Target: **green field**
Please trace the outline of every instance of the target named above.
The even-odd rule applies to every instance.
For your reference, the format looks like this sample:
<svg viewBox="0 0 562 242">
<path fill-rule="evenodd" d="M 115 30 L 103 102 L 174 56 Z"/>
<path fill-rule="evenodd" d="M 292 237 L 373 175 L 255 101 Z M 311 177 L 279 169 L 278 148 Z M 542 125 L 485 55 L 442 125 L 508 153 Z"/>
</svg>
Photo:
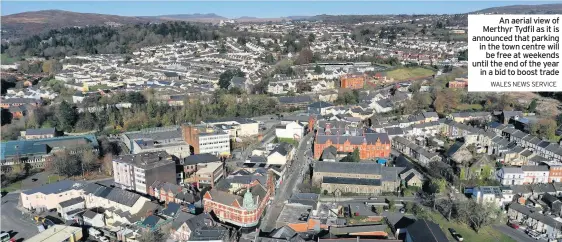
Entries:
<svg viewBox="0 0 562 242">
<path fill-rule="evenodd" d="M 1 190 L 3 192 L 11 192 L 22 189 L 21 188 L 22 181 L 20 181 L 12 183 L 5 187 L 2 187 Z"/>
<path fill-rule="evenodd" d="M 480 229 L 479 233 L 477 233 L 471 228 L 465 224 L 459 223 L 452 221 L 451 222 L 438 213 L 429 211 L 426 211 L 429 217 L 428 219 L 438 224 L 446 235 L 450 241 L 456 241 L 451 235 L 448 230 L 448 228 L 452 228 L 456 230 L 459 234 L 463 236 L 464 241 L 486 241 L 509 242 L 514 242 L 516 241 L 500 232 L 494 229 L 490 226 Z"/>
<path fill-rule="evenodd" d="M 417 67 L 415 68 L 401 68 L 397 69 L 387 72 L 387 77 L 392 78 L 397 81 L 401 81 L 411 79 L 430 76 L 434 74 L 434 71 L 428 69 Z"/>
<path fill-rule="evenodd" d="M 17 60 L 13 58 L 8 56 L 8 54 L 4 53 L 5 54 L 1 54 L 1 59 L 0 61 L 2 65 L 7 65 L 15 63 Z"/>
</svg>

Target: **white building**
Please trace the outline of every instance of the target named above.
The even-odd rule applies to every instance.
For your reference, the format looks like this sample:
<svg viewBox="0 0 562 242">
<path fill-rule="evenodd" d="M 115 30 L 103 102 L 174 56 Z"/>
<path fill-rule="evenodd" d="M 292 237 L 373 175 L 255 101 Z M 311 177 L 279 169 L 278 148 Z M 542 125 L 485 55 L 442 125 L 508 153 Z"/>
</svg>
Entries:
<svg viewBox="0 0 562 242">
<path fill-rule="evenodd" d="M 254 136 L 259 134 L 259 123 L 255 121 L 250 119 L 240 118 L 233 118 L 235 119 L 215 120 L 202 122 L 203 124 L 212 125 L 221 125 L 232 126 L 236 133 L 233 137 L 243 137 Z"/>
<path fill-rule="evenodd" d="M 499 170 L 498 170 L 496 174 L 498 179 L 502 185 L 521 185 L 523 184 L 525 179 L 525 175 L 521 167 L 503 167 Z"/>
<path fill-rule="evenodd" d="M 521 169 L 523 170 L 524 176 L 524 183 L 529 184 L 544 183 L 548 183 L 549 181 L 549 170 L 548 166 L 540 165 L 542 166 L 522 166 Z"/>
<path fill-rule="evenodd" d="M 280 125 L 276 126 L 275 133 L 277 138 L 295 139 L 299 139 L 303 136 L 304 132 L 304 127 L 305 126 L 300 123 L 296 122 L 291 122 L 289 123 L 284 125 Z"/>
<path fill-rule="evenodd" d="M 484 204 L 492 204 L 497 207 L 501 207 L 506 204 L 510 203 L 513 199 L 514 194 L 512 190 L 506 187 L 492 186 L 480 186 L 473 189 L 472 197 L 477 203 Z"/>
</svg>

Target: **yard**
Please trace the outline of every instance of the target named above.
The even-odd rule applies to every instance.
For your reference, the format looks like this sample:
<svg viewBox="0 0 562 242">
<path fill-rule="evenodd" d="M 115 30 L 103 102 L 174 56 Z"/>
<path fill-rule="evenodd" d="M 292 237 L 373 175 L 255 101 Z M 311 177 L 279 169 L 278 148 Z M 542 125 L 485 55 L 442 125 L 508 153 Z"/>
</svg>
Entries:
<svg viewBox="0 0 562 242">
<path fill-rule="evenodd" d="M 430 76 L 434 74 L 434 71 L 424 68 L 417 67 L 415 68 L 401 68 L 397 69 L 387 72 L 387 77 L 392 78 L 397 81 L 401 81 L 411 79 L 426 77 Z"/>
<path fill-rule="evenodd" d="M 5 54 L 1 54 L 1 61 L 0 59 L 1 64 L 6 65 L 12 64 L 16 62 L 18 60 L 16 59 L 11 57 L 10 58 L 8 54 L 4 53 Z"/>
<path fill-rule="evenodd" d="M 514 242 L 516 241 L 498 231 L 493 229 L 491 225 L 483 228 L 477 233 L 471 228 L 465 224 L 459 223 L 453 221 L 449 221 L 440 214 L 429 210 L 426 211 L 428 219 L 438 224 L 447 236 L 450 241 L 456 241 L 451 235 L 447 228 L 452 228 L 456 230 L 459 234 L 463 236 L 464 241 L 487 241 L 510 242 Z"/>
<path fill-rule="evenodd" d="M 456 107 L 457 112 L 458 111 L 481 111 L 483 108 L 484 107 L 480 104 L 461 104 Z"/>
</svg>

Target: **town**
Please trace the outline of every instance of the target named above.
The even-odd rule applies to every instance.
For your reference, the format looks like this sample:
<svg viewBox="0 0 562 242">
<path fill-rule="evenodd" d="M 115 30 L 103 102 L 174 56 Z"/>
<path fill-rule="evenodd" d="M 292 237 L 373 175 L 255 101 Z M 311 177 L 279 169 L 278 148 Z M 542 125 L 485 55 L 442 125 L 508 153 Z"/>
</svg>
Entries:
<svg viewBox="0 0 562 242">
<path fill-rule="evenodd" d="M 467 13 L 442 15 L 349 15 L 270 21 L 224 19 L 211 23 L 172 21 L 130 24 L 107 23 L 101 26 L 72 26 L 29 36 L 18 31 L 18 38 L 2 41 L 2 121 L 1 164 L 2 180 L 1 241 L 225 241 L 299 241 L 445 242 L 450 241 L 562 241 L 562 126 L 561 97 L 554 93 L 473 93 L 466 89 L 476 81 L 468 79 Z"/>
</svg>

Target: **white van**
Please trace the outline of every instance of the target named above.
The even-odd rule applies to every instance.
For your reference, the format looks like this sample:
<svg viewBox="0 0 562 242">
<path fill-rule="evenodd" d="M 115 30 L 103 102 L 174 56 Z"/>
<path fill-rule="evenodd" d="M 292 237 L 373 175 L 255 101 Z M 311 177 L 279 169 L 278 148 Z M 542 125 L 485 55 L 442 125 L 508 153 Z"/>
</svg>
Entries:
<svg viewBox="0 0 562 242">
<path fill-rule="evenodd" d="M 100 237 L 102 233 L 98 230 L 94 228 L 89 228 L 88 231 L 89 235 L 95 237 L 93 238 L 98 238 Z"/>
</svg>

